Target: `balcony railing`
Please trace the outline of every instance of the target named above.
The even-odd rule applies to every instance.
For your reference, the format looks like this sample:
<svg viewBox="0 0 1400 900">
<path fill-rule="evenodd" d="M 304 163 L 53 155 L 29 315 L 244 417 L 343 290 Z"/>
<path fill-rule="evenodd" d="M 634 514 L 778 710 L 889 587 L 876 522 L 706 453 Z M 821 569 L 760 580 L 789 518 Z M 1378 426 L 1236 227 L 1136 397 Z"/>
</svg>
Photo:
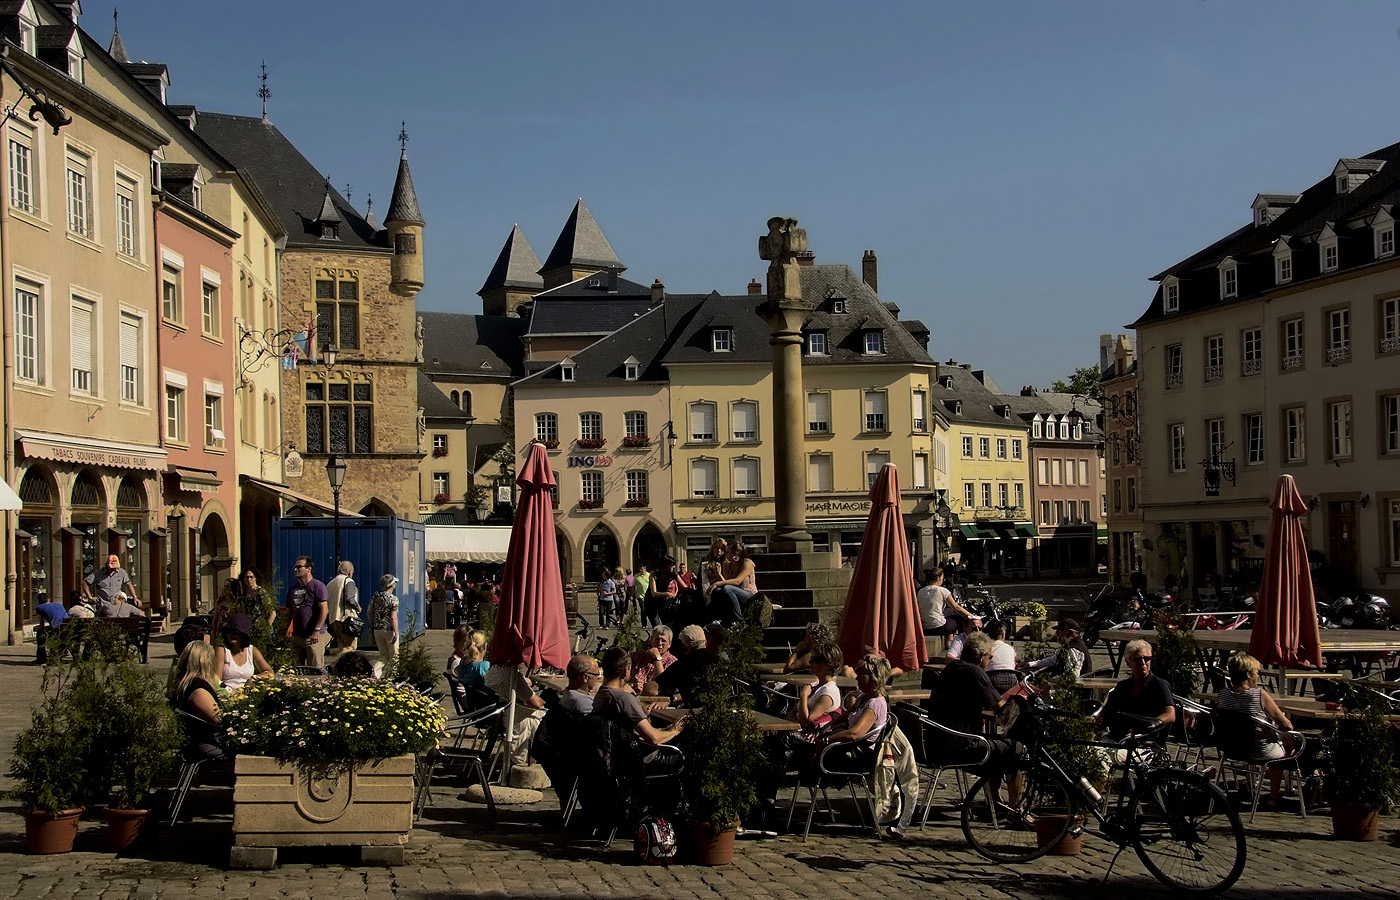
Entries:
<svg viewBox="0 0 1400 900">
<path fill-rule="evenodd" d="M 1168 389 L 1178 388 L 1183 385 L 1184 379 L 1182 373 L 1170 373 L 1166 375 L 1165 386 Z"/>
<path fill-rule="evenodd" d="M 1328 349 L 1327 354 L 1327 361 L 1330 363 L 1336 363 L 1348 360 L 1350 357 L 1350 351 L 1349 344 L 1342 344 Z"/>
<path fill-rule="evenodd" d="M 1386 353 L 1391 352 L 1400 351 L 1400 337 L 1383 338 L 1380 343 L 1380 351 Z"/>
<path fill-rule="evenodd" d="M 1222 380 L 1224 371 L 1223 366 L 1208 366 L 1205 370 L 1205 381 L 1212 382 Z"/>
<path fill-rule="evenodd" d="M 1283 359 L 1282 366 L 1284 370 L 1293 370 L 1303 368 L 1304 364 L 1304 356 L 1300 353 L 1296 353 L 1287 356 Z"/>
<path fill-rule="evenodd" d="M 1262 364 L 1260 359 L 1247 359 L 1242 364 L 1242 375 L 1254 375 L 1259 374 L 1262 370 Z"/>
</svg>

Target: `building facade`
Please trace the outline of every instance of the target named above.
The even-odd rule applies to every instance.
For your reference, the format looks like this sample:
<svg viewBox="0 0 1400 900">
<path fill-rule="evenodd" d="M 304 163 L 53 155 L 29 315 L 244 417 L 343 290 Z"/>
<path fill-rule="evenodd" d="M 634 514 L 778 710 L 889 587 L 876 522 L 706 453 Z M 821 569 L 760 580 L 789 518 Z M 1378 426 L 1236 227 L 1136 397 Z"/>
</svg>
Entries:
<svg viewBox="0 0 1400 900">
<path fill-rule="evenodd" d="M 1132 573 L 1143 570 L 1142 517 L 1139 502 L 1141 436 L 1139 432 L 1137 400 L 1138 394 L 1137 365 L 1132 340 L 1125 335 L 1118 335 L 1116 339 L 1110 338 L 1109 351 L 1101 361 L 1101 378 L 1104 430 L 1104 458 L 1106 465 L 1108 560 L 1110 578 L 1118 586 L 1128 586 Z"/>
</svg>

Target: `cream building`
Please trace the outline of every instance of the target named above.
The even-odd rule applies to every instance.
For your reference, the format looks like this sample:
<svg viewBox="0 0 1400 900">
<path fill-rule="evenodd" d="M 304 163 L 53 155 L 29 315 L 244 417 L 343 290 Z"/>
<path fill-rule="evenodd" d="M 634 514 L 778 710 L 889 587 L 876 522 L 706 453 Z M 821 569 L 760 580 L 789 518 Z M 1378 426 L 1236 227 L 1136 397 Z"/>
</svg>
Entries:
<svg viewBox="0 0 1400 900">
<path fill-rule="evenodd" d="M 1139 502 L 1141 438 L 1138 423 L 1138 385 L 1136 356 L 1132 341 L 1125 335 L 1103 335 L 1101 339 L 1101 377 L 1104 423 L 1104 455 L 1108 496 L 1107 513 L 1109 574 L 1112 581 L 1119 586 L 1128 585 L 1132 574 L 1143 568 L 1142 517 Z M 1102 339 L 1109 340 L 1106 353 Z"/>
<path fill-rule="evenodd" d="M 1145 560 L 1149 582 L 1178 578 L 1195 588 L 1255 580 L 1269 521 L 1268 506 L 1278 475 L 1291 474 L 1312 510 L 1306 522 L 1319 586 L 1328 594 L 1364 589 L 1394 596 L 1400 576 L 1400 291 L 1400 263 L 1395 256 L 1395 203 L 1400 200 L 1400 144 L 1357 159 L 1341 159 L 1328 176 L 1297 195 L 1260 194 L 1251 206 L 1251 223 L 1162 273 L 1152 303 L 1138 321 L 1138 366 Z"/>
</svg>

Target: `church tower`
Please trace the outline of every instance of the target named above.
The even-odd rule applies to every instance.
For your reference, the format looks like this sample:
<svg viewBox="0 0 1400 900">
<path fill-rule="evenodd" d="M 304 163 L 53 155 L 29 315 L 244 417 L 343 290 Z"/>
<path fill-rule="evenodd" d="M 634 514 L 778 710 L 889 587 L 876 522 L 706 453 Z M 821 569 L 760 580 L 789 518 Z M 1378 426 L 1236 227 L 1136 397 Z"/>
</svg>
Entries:
<svg viewBox="0 0 1400 900">
<path fill-rule="evenodd" d="M 422 237 L 425 224 L 420 209 L 404 147 L 402 151 L 397 174 L 384 224 L 387 231 L 393 252 L 391 271 L 391 290 L 411 298 L 424 286 L 424 269 L 422 253 Z"/>
</svg>

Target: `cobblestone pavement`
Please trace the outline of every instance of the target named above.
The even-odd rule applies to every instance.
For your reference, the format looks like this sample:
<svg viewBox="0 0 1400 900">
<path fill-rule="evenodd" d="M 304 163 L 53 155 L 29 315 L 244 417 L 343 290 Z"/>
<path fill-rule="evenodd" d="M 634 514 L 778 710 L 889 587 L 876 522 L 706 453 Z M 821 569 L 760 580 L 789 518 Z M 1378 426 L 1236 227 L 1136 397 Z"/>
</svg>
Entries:
<svg viewBox="0 0 1400 900">
<path fill-rule="evenodd" d="M 640 866 L 630 862 L 630 840 L 621 837 L 609 850 L 583 832 L 560 833 L 555 795 L 532 807 L 502 807 L 499 824 L 489 825 L 482 806 L 454 799 L 452 789 L 441 791 L 408 842 L 406 865 L 392 868 L 361 867 L 355 854 L 341 850 L 283 850 L 280 868 L 266 872 L 227 870 L 230 822 L 226 796 L 215 791 L 196 802 L 197 822 L 160 832 L 141 849 L 119 857 L 105 851 L 101 816 L 85 821 L 75 853 L 40 858 L 23 853 L 23 819 L 11 801 L 0 807 L 0 900 L 81 897 L 87 900 L 151 900 L 198 895 L 208 900 L 388 898 L 398 896 L 434 900 L 463 895 L 522 898 L 612 898 L 934 896 L 973 898 L 1169 896 L 1128 850 L 1103 883 L 1113 847 L 1092 837 L 1078 858 L 1043 859 L 1024 865 L 993 865 L 970 852 L 953 818 L 936 821 L 901 844 L 877 841 L 849 827 L 817 828 L 808 842 L 795 837 L 739 842 L 732 867 Z M 1249 865 L 1231 896 L 1279 900 L 1395 896 L 1400 879 L 1400 830 L 1391 818 L 1377 843 L 1355 844 L 1332 841 L 1328 818 L 1262 812 L 1249 833 Z M 39 669 L 32 664 L 33 645 L 0 648 L 0 761 L 8 762 L 11 745 L 39 694 Z M 170 661 L 169 639 L 153 647 L 151 667 L 163 669 Z M 439 659 L 448 646 L 448 634 L 436 631 L 425 638 Z"/>
</svg>

